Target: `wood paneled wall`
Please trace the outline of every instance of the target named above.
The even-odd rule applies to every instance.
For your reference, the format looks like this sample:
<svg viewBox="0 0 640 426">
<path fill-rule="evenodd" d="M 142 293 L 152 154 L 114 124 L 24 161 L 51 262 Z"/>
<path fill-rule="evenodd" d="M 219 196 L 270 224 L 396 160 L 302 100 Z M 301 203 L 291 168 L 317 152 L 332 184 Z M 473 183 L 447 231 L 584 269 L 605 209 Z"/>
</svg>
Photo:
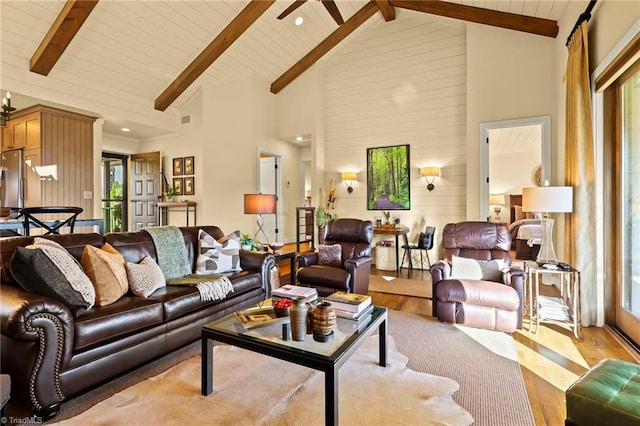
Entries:
<svg viewBox="0 0 640 426">
<path fill-rule="evenodd" d="M 96 118 L 52 109 L 46 109 L 42 111 L 41 140 L 42 166 L 49 167 L 57 172 L 57 179 L 50 179 L 42 180 L 41 199 L 43 205 L 61 205 L 82 207 L 84 211 L 80 218 L 93 218 L 95 215 L 93 211 L 93 199 L 84 199 L 84 192 L 90 190 L 92 197 L 100 197 L 100 194 L 93 194 L 93 122 Z"/>
</svg>

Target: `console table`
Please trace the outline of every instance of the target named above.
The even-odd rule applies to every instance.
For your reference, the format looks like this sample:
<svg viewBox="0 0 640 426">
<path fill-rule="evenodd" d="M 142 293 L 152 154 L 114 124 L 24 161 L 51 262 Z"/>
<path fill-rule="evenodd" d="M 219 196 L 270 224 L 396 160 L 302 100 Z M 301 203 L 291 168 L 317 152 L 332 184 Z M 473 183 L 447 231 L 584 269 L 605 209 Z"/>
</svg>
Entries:
<svg viewBox="0 0 640 426">
<path fill-rule="evenodd" d="M 185 201 L 181 202 L 161 202 L 157 203 L 158 209 L 158 224 L 161 226 L 167 225 L 168 219 L 169 210 L 183 211 L 185 212 L 186 220 L 186 225 L 188 228 L 189 224 L 190 213 L 194 214 L 193 215 L 193 225 L 195 226 L 197 223 L 196 209 L 197 203 L 190 201 Z"/>
</svg>

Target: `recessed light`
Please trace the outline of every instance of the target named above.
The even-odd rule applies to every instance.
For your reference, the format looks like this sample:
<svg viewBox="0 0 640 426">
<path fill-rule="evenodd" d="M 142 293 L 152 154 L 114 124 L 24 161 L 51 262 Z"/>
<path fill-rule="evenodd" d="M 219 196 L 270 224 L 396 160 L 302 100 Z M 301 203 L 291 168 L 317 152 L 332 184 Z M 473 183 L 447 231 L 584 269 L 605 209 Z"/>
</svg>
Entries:
<svg viewBox="0 0 640 426">
<path fill-rule="evenodd" d="M 303 140 L 302 136 L 297 136 L 296 138 L 296 142 L 297 141 L 299 142 Z"/>
<path fill-rule="evenodd" d="M 128 128 L 124 127 L 120 129 L 122 130 L 121 131 L 125 132 L 129 132 L 131 130 Z"/>
<path fill-rule="evenodd" d="M 303 24 L 304 20 L 305 19 L 301 16 L 297 16 L 299 17 L 296 17 L 294 22 L 296 26 L 299 26 Z"/>
</svg>

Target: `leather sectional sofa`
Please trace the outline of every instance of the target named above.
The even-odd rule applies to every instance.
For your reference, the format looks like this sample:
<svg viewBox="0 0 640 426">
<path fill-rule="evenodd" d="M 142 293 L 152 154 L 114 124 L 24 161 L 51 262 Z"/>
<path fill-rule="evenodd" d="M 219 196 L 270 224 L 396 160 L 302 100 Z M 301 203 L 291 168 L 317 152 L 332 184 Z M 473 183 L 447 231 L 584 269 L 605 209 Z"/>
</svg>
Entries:
<svg viewBox="0 0 640 426">
<path fill-rule="evenodd" d="M 202 325 L 240 309 L 254 305 L 270 296 L 270 272 L 276 262 L 273 255 L 266 252 L 240 251 L 241 271 L 228 274 L 234 290 L 222 300 L 203 302 L 197 289 L 191 286 L 167 286 L 157 290 L 148 298 L 138 297 L 129 292 L 112 304 L 105 306 L 94 306 L 87 312 L 75 318 L 67 306 L 57 300 L 22 290 L 10 274 L 11 257 L 17 247 L 31 244 L 34 237 L 15 237 L 1 240 L 0 251 L 2 262 L 2 277 L 0 305 L 1 345 L 1 370 L 12 377 L 12 397 L 30 402 L 36 414 L 45 418 L 53 417 L 59 411 L 61 402 L 84 391 L 200 338 Z M 157 260 L 155 247 L 151 236 L 145 231 L 105 234 L 69 234 L 44 237 L 56 241 L 80 261 L 85 245 L 100 247 L 108 243 L 119 251 L 127 262 L 138 262 L 148 255 Z M 181 228 L 190 263 L 195 266 L 198 248 L 198 233 L 201 228 L 216 239 L 224 237 L 223 230 L 214 226 Z"/>
</svg>

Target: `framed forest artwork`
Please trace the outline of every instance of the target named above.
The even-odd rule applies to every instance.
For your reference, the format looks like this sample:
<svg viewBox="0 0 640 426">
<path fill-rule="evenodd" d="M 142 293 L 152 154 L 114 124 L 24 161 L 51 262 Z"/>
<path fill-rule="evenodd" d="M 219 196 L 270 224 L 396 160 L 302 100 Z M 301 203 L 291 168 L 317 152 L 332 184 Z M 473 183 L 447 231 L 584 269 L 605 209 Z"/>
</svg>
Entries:
<svg viewBox="0 0 640 426">
<path fill-rule="evenodd" d="M 409 145 L 402 145 L 373 148 L 367 148 L 367 210 L 410 210 L 410 202 Z"/>
</svg>

